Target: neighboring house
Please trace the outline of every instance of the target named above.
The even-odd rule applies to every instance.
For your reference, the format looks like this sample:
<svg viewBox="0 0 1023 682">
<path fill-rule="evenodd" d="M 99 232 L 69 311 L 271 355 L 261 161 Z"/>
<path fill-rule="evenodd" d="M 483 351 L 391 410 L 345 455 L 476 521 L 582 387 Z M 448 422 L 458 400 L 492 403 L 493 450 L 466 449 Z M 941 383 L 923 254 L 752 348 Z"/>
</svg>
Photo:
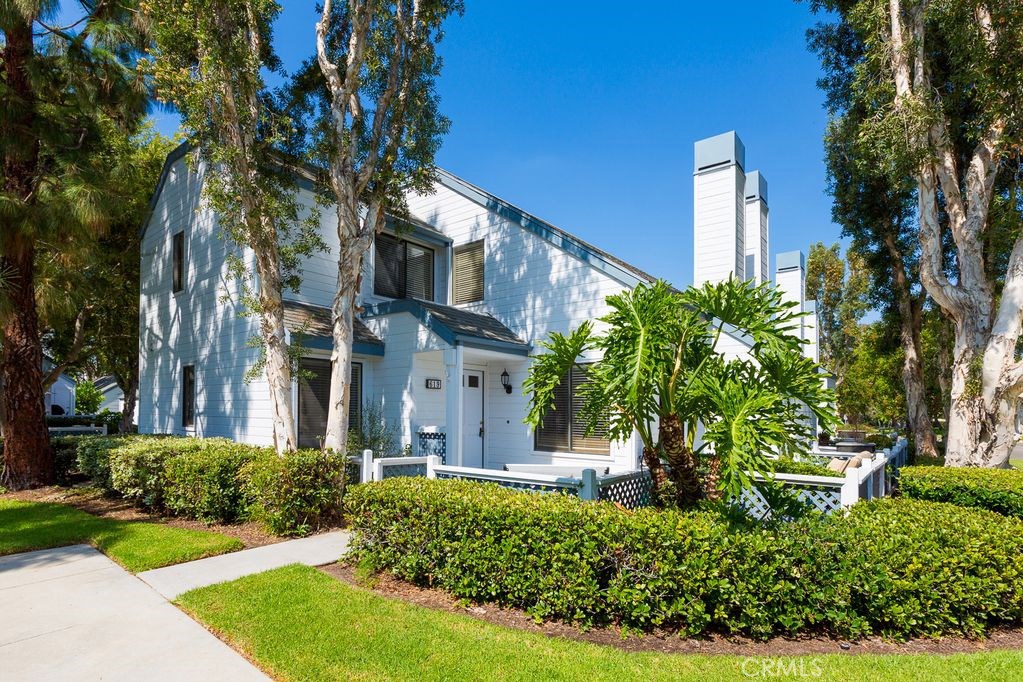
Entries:
<svg viewBox="0 0 1023 682">
<path fill-rule="evenodd" d="M 100 378 L 93 383 L 102 394 L 103 398 L 97 410 L 97 413 L 107 410 L 111 412 L 122 412 L 124 407 L 124 393 L 118 385 L 114 377 L 109 375 Z"/>
<path fill-rule="evenodd" d="M 45 391 L 44 398 L 46 415 L 75 415 L 75 397 L 76 381 L 62 372 L 51 386 Z M 52 360 L 44 356 L 42 364 L 42 370 L 44 375 L 51 371 L 56 365 Z"/>
<path fill-rule="evenodd" d="M 638 437 L 611 443 L 600 434 L 585 436 L 574 394 L 586 378 L 582 368 L 566 378 L 555 409 L 537 431 L 523 423 L 528 399 L 521 392 L 532 354 L 551 331 L 564 333 L 607 312 L 606 296 L 652 280 L 652 276 L 447 172 L 439 171 L 434 193 L 406 197 L 412 220 L 388 225 L 366 257 L 361 301 L 364 311 L 356 323 L 351 408 L 356 417 L 363 405 L 377 404 L 402 441 L 419 454 L 442 433 L 448 464 L 494 468 L 514 463 L 635 469 L 642 453 Z M 273 439 L 266 380 L 245 381 L 245 373 L 258 361 L 259 350 L 246 343 L 258 334 L 258 318 L 241 316 L 240 286 L 228 273 L 227 253 L 238 253 L 254 272 L 252 253 L 238 250 L 219 236 L 216 217 L 200 203 L 201 176 L 186 165 L 184 145 L 168 157 L 141 238 L 139 431 L 225 437 L 266 445 Z M 306 378 L 296 382 L 292 397 L 301 447 L 317 447 L 325 430 L 331 339 L 329 308 L 336 284 L 336 214 L 330 208 L 321 213 L 320 232 L 330 251 L 309 257 L 303 265 L 301 290 L 285 293 L 288 338 L 300 337 Z M 741 337 L 729 336 L 730 352 L 741 353 L 749 346 Z M 307 182 L 302 199 L 313 205 Z M 746 256 L 736 255 L 735 264 L 743 268 Z M 765 246 L 753 260 L 767 258 Z M 742 184 L 736 204 L 743 206 Z"/>
</svg>

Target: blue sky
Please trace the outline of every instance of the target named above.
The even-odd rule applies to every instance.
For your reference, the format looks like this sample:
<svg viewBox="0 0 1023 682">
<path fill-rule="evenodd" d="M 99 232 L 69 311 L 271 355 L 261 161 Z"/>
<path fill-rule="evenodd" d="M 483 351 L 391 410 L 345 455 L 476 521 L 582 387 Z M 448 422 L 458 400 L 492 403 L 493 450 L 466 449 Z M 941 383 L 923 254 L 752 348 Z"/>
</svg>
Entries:
<svg viewBox="0 0 1023 682">
<path fill-rule="evenodd" d="M 466 0 L 465 16 L 450 21 L 441 49 L 446 64 L 439 85 L 443 111 L 454 122 L 438 156 L 438 165 L 657 276 L 683 286 L 692 281 L 692 161 L 694 140 L 735 129 L 746 145 L 747 170 L 760 169 L 768 180 L 771 217 L 771 255 L 795 249 L 807 250 L 813 241 L 835 242 L 840 230 L 831 222 L 821 140 L 827 120 L 816 85 L 819 63 L 805 47 L 805 31 L 816 21 L 805 4 L 782 0 L 743 0 L 731 3 L 639 2 L 635 3 Z M 313 51 L 314 2 L 288 2 L 276 30 L 277 46 L 287 68 L 293 69 Z M 160 115 L 159 128 L 173 133 L 174 116 Z"/>
</svg>

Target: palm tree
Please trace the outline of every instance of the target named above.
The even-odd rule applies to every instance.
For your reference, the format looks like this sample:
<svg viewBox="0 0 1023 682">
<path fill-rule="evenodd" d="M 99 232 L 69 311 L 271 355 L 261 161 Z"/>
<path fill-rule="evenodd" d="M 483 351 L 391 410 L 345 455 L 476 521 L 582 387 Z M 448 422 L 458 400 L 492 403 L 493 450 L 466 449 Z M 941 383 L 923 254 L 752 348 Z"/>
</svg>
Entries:
<svg viewBox="0 0 1023 682">
<path fill-rule="evenodd" d="M 51 482 L 54 468 L 45 422 L 41 370 L 41 347 L 36 281 L 38 252 L 44 243 L 66 243 L 72 234 L 90 238 L 104 229 L 117 198 L 103 154 L 107 129 L 113 125 L 130 133 L 146 111 L 147 92 L 133 62 L 145 46 L 140 32 L 134 29 L 139 12 L 129 1 L 61 3 L 47 0 L 0 3 L 0 162 L 4 170 L 0 184 L 0 270 L 9 275 L 0 297 L 0 380 L 3 386 L 1 413 L 4 441 L 3 485 L 18 489 Z M 64 26 L 56 23 L 76 9 L 79 16 Z"/>
<path fill-rule="evenodd" d="M 599 321 L 607 328 L 600 334 L 589 321 L 568 335 L 553 333 L 543 345 L 548 352 L 535 356 L 524 389 L 532 396 L 527 422 L 537 427 L 552 404 L 556 387 L 582 356 L 600 356 L 588 369 L 589 381 L 581 386 L 582 415 L 589 433 L 604 429 L 611 440 L 621 440 L 636 432 L 642 441 L 644 462 L 653 476 L 655 497 L 663 504 L 690 505 L 702 497 L 714 500 L 737 495 L 752 484 L 751 472 L 770 472 L 770 454 L 805 454 L 811 443 L 811 413 L 826 427 L 836 422 L 831 392 L 824 387 L 818 365 L 803 355 L 794 324 L 802 315 L 771 285 L 732 280 L 679 292 L 661 281 L 607 297 L 611 311 Z M 725 336 L 742 337 L 751 347 L 745 358 L 727 354 L 720 343 Z"/>
</svg>

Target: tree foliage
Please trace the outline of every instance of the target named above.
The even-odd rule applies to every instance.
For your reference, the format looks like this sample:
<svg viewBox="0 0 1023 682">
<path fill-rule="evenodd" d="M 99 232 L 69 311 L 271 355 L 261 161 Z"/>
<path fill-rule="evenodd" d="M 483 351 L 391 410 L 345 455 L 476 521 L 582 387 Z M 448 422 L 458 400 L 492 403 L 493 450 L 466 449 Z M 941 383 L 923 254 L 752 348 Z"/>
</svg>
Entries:
<svg viewBox="0 0 1023 682">
<path fill-rule="evenodd" d="M 869 308 L 869 281 L 863 260 L 855 250 L 848 249 L 843 257 L 838 242 L 826 248 L 822 242 L 811 245 L 806 264 L 806 299 L 817 301 L 818 324 L 821 364 L 836 375 L 836 388 L 840 388 L 846 377 L 851 354 L 856 344 L 860 321 Z"/>
<path fill-rule="evenodd" d="M 767 455 L 806 453 L 813 435 L 807 411 L 826 428 L 834 424 L 833 394 L 822 385 L 818 365 L 805 357 L 794 324 L 800 315 L 773 285 L 731 280 L 678 292 L 662 281 L 607 297 L 610 312 L 600 319 L 602 332 L 587 322 L 566 336 L 553 332 L 543 346 L 546 352 L 534 357 L 523 391 L 531 398 L 527 422 L 537 427 L 553 403 L 555 389 L 574 364 L 584 358 L 596 360 L 587 368 L 591 381 L 582 387 L 583 414 L 589 434 L 605 426 L 610 440 L 623 440 L 638 432 L 661 501 L 690 504 L 704 492 L 708 497 L 734 496 L 751 483 L 750 472 L 770 471 Z M 753 344 L 748 357 L 728 358 L 718 344 L 725 333 L 745 334 Z M 702 426 L 702 443 L 696 440 Z"/>
</svg>

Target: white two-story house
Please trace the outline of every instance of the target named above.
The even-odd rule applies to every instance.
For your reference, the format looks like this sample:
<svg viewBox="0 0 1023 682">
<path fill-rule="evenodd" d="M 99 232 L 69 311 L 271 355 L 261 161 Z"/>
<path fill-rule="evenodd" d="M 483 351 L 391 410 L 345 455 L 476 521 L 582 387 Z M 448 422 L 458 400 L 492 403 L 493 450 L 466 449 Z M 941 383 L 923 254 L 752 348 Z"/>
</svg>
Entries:
<svg viewBox="0 0 1023 682">
<path fill-rule="evenodd" d="M 654 278 L 608 253 L 447 172 L 440 171 L 432 194 L 406 197 L 412 220 L 387 226 L 366 257 L 361 304 L 364 310 L 356 324 L 351 413 L 374 404 L 416 454 L 436 453 L 439 445 L 448 464 L 499 469 L 508 464 L 553 464 L 621 471 L 637 467 L 642 448 L 637 437 L 611 443 L 600 434 L 586 436 L 577 414 L 576 388 L 586 379 L 583 367 L 565 379 L 556 407 L 537 431 L 523 423 L 528 401 L 522 390 L 532 354 L 552 330 L 564 333 L 607 312 L 605 297 Z M 219 237 L 216 218 L 200 201 L 202 176 L 188 168 L 185 145 L 169 155 L 143 228 L 141 273 L 139 431 L 225 437 L 257 444 L 272 442 L 269 399 L 264 379 L 246 380 L 246 372 L 257 362 L 259 350 L 249 343 L 258 333 L 258 318 L 242 316 L 239 284 L 229 275 L 226 257 L 231 250 L 251 262 L 252 256 Z M 294 384 L 293 405 L 301 447 L 317 447 L 325 431 L 331 340 L 329 307 L 336 283 L 336 214 L 329 208 L 320 215 L 321 236 L 330 249 L 304 261 L 300 291 L 286 293 L 286 327 L 303 348 L 303 378 Z M 729 346 L 742 353 L 743 341 L 734 337 Z"/>
</svg>

